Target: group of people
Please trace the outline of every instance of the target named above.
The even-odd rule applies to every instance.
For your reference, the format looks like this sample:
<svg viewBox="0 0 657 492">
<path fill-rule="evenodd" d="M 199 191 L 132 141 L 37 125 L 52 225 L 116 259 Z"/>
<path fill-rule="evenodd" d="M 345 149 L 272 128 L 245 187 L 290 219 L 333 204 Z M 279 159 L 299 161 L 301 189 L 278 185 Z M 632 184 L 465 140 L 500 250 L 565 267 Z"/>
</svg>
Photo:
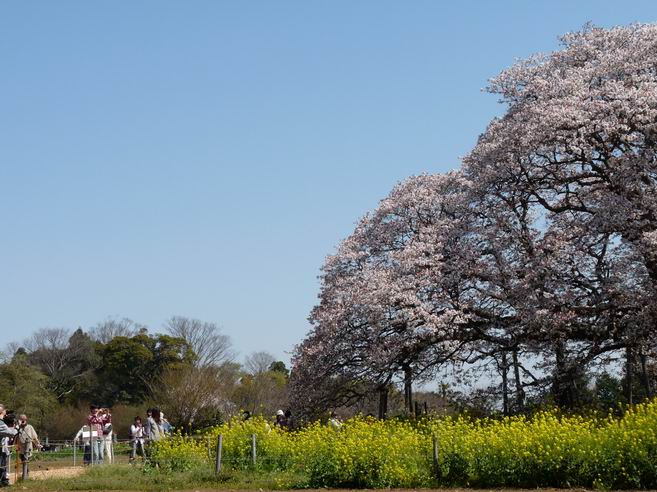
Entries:
<svg viewBox="0 0 657 492">
<path fill-rule="evenodd" d="M 134 421 L 130 428 L 130 433 L 131 451 L 130 460 L 134 461 L 138 455 L 145 458 L 146 452 L 146 448 L 149 443 L 157 442 L 171 432 L 172 427 L 165 418 L 163 412 L 157 408 L 149 408 L 147 412 L 146 422 L 144 424 L 140 416 L 135 417 Z"/>
<path fill-rule="evenodd" d="M 84 449 L 84 463 L 88 464 L 92 463 L 103 464 L 106 457 L 109 463 L 113 462 L 113 436 L 112 417 L 110 409 L 91 405 L 89 414 L 87 418 L 87 423 L 79 430 L 74 439 L 76 443 L 82 442 Z"/>
<path fill-rule="evenodd" d="M 84 449 L 84 464 L 102 464 L 106 462 L 110 463 L 114 462 L 113 449 L 114 431 L 112 425 L 112 417 L 110 409 L 91 405 L 86 424 L 80 429 L 75 437 L 75 442 L 82 442 Z M 130 427 L 131 461 L 135 460 L 138 455 L 144 457 L 149 443 L 158 441 L 171 432 L 171 426 L 164 416 L 163 412 L 157 408 L 148 408 L 145 423 L 140 416 L 135 417 L 134 421 Z"/>
<path fill-rule="evenodd" d="M 14 413 L 5 409 L 4 405 L 0 404 L 0 486 L 9 485 L 9 458 L 13 445 L 17 448 L 20 460 L 23 466 L 23 479 L 28 478 L 29 470 L 27 465 L 35 449 L 42 449 L 36 430 L 28 422 L 27 416 L 23 414 L 16 417 Z M 112 424 L 111 409 L 91 405 L 86 424 L 79 430 L 74 439 L 76 443 L 82 443 L 84 447 L 84 464 L 103 464 L 106 460 L 110 463 L 114 462 L 113 447 L 114 432 Z M 159 408 L 149 408 L 146 412 L 146 419 L 136 416 L 130 428 L 131 462 L 139 456 L 146 458 L 149 445 L 166 437 L 173 429 Z M 282 428 L 291 430 L 295 427 L 291 410 L 278 410 L 274 422 Z M 336 429 L 342 425 L 333 412 L 329 424 Z M 248 411 L 242 416 L 246 420 L 251 416 Z"/>
<path fill-rule="evenodd" d="M 17 449 L 19 459 L 22 469 L 22 478 L 27 480 L 29 473 L 29 462 L 35 449 L 40 449 L 42 447 L 37 434 L 33 426 L 29 424 L 27 415 L 23 414 L 16 417 L 15 413 L 6 409 L 3 404 L 0 404 L 0 441 L 1 445 L 0 454 L 0 486 L 4 487 L 9 485 L 9 468 L 10 456 L 14 447 Z"/>
</svg>

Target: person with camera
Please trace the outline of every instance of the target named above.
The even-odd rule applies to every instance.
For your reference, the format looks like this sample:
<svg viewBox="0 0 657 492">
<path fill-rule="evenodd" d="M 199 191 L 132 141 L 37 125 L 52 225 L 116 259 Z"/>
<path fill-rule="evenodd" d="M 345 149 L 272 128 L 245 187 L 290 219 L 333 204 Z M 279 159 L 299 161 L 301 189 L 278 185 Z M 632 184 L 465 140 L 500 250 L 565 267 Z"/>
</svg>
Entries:
<svg viewBox="0 0 657 492">
<path fill-rule="evenodd" d="M 106 423 L 106 416 L 100 412 L 101 409 L 95 405 L 90 405 L 90 414 L 87 419 L 87 423 L 91 430 L 91 462 L 97 464 L 103 464 L 104 458 L 104 448 L 103 429 Z"/>
<path fill-rule="evenodd" d="M 104 454 L 110 464 L 113 463 L 113 445 L 112 441 L 113 437 L 112 418 L 111 412 L 109 408 L 105 408 L 100 411 L 104 421 L 102 433 L 102 438 L 104 450 Z"/>
<path fill-rule="evenodd" d="M 18 430 L 15 427 L 15 417 L 13 414 L 9 414 L 5 408 L 4 405 L 0 404 L 0 437 L 2 440 L 2 449 L 0 453 L 0 487 L 9 486 L 9 475 L 8 471 L 9 461 L 9 457 L 11 453 L 11 447 L 14 437 L 18 434 Z"/>
<path fill-rule="evenodd" d="M 29 424 L 26 414 L 20 414 L 18 422 L 18 427 L 17 442 L 19 449 L 19 455 L 22 466 L 22 476 L 23 480 L 27 479 L 29 475 L 29 462 L 35 448 L 38 450 L 42 448 L 37 434 L 33 426 Z"/>
</svg>

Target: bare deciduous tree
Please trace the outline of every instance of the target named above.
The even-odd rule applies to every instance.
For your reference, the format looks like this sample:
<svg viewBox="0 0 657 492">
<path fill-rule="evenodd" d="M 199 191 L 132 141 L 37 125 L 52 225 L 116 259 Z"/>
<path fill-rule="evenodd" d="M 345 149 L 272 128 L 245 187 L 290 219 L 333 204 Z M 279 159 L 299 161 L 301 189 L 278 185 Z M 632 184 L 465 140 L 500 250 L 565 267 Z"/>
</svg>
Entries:
<svg viewBox="0 0 657 492">
<path fill-rule="evenodd" d="M 13 357 L 16 353 L 21 347 L 20 343 L 15 342 L 11 342 L 6 345 L 4 350 L 0 354 L 0 363 L 6 363 L 10 362 Z"/>
<path fill-rule="evenodd" d="M 280 409 L 284 409 L 287 405 L 288 398 L 285 375 L 280 372 L 270 371 L 264 371 L 251 375 L 246 375 L 241 378 L 240 383 L 236 388 L 234 396 L 234 400 L 241 409 L 247 410 L 253 414 L 259 414 L 270 416 Z"/>
<path fill-rule="evenodd" d="M 93 340 L 106 344 L 114 338 L 120 336 L 131 337 L 137 334 L 141 330 L 146 327 L 128 318 L 121 318 L 121 319 L 109 317 L 98 324 L 88 332 Z"/>
<path fill-rule="evenodd" d="M 217 413 L 228 414 L 235 409 L 231 401 L 235 385 L 239 376 L 238 365 L 225 363 L 221 366 L 186 367 L 165 371 L 163 375 L 151 389 L 154 400 L 162 406 L 171 422 L 176 426 L 187 428 L 195 422 L 200 424 Z"/>
<path fill-rule="evenodd" d="M 250 355 L 246 357 L 244 366 L 247 372 L 253 375 L 261 374 L 268 371 L 272 363 L 276 361 L 275 357 L 271 354 L 264 351 L 255 352 Z"/>
<path fill-rule="evenodd" d="M 53 377 L 66 367 L 71 355 L 67 349 L 70 336 L 69 330 L 62 328 L 44 328 L 37 331 L 29 338 L 24 341 L 24 347 L 29 354 L 32 362 L 40 366 L 48 377 Z"/>
<path fill-rule="evenodd" d="M 196 355 L 197 359 L 195 363 L 196 367 L 205 367 L 214 366 L 218 367 L 227 362 L 232 361 L 235 355 L 232 349 L 231 339 L 226 335 L 220 333 L 220 328 L 215 323 L 205 322 L 195 319 L 179 316 L 174 316 L 165 323 L 165 327 L 171 336 L 182 338 L 190 344 Z"/>
</svg>

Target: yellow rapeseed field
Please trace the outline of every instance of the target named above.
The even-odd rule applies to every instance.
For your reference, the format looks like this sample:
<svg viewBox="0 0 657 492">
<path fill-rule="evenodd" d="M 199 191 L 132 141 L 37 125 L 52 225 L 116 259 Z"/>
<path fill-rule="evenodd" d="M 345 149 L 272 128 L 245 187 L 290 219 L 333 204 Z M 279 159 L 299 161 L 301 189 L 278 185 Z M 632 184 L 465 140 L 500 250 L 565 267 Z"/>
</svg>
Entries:
<svg viewBox="0 0 657 492">
<path fill-rule="evenodd" d="M 530 417 L 518 416 L 501 419 L 474 419 L 467 417 L 424 418 L 419 420 L 356 418 L 346 421 L 339 430 L 317 423 L 291 433 L 257 417 L 244 421 L 236 419 L 212 429 L 207 436 L 213 444 L 220 433 L 223 441 L 222 464 L 226 469 L 247 469 L 254 466 L 251 461 L 252 434 L 256 434 L 257 468 L 270 471 L 296 471 L 307 477 L 307 485 L 314 487 L 412 487 L 453 485 L 491 487 L 580 486 L 602 488 L 657 488 L 657 400 L 627 410 L 622 418 L 601 417 L 564 416 L 555 411 L 540 412 Z M 175 436 L 157 446 L 153 456 L 165 467 L 184 470 L 197 465 L 211 466 L 214 450 L 208 455 L 207 441 Z M 433 463 L 433 439 L 438 441 L 439 460 L 437 469 Z"/>
</svg>

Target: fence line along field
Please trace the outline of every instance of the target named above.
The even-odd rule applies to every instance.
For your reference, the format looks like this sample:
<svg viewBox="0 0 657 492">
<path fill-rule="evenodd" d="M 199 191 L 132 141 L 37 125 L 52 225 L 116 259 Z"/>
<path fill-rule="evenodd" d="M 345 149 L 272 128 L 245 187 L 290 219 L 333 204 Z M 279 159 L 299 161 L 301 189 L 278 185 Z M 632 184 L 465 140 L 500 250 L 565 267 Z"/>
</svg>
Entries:
<svg viewBox="0 0 657 492">
<path fill-rule="evenodd" d="M 530 417 L 518 416 L 499 419 L 471 419 L 466 416 L 412 420 L 382 420 L 358 417 L 347 421 L 339 428 L 316 423 L 293 433 L 268 424 L 264 419 L 235 420 L 212 429 L 203 440 L 178 435 L 158 443 L 153 452 L 153 461 L 162 473 L 209 469 L 217 465 L 217 453 L 219 449 L 222 471 L 241 470 L 276 472 L 295 472 L 304 479 L 296 486 L 313 487 L 393 487 L 397 488 L 451 486 L 492 487 L 583 487 L 608 488 L 657 488 L 657 399 L 627 410 L 623 417 L 561 415 L 556 411 L 542 411 Z M 216 446 L 221 435 L 221 449 Z"/>
</svg>

